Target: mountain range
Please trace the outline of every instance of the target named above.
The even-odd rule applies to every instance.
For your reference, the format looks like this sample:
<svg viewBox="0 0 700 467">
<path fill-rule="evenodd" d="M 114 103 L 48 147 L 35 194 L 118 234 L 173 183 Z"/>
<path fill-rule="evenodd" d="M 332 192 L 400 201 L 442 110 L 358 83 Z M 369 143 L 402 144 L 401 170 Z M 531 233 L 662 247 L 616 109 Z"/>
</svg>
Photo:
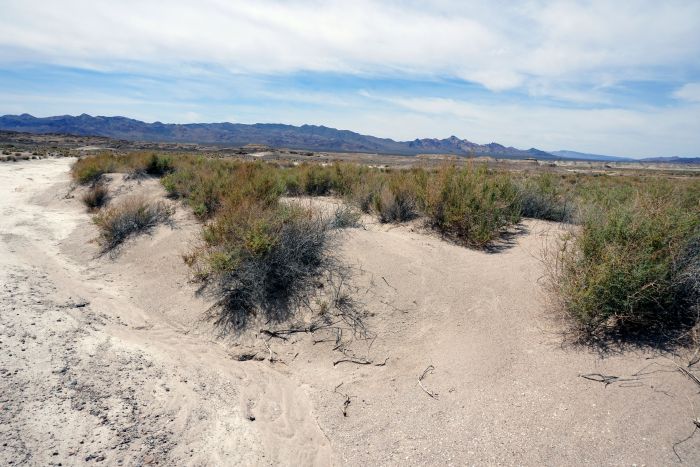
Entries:
<svg viewBox="0 0 700 467">
<path fill-rule="evenodd" d="M 75 116 L 68 115 L 40 118 L 27 114 L 17 115 L 7 115 L 0 117 L 0 130 L 34 133 L 59 133 L 86 136 L 102 136 L 133 141 L 193 143 L 238 146 L 249 144 L 260 144 L 272 147 L 321 151 L 362 152 L 407 155 L 443 153 L 447 154 L 517 158 L 558 159 L 557 156 L 535 149 L 523 150 L 494 143 L 481 145 L 454 136 L 444 139 L 416 139 L 412 141 L 396 141 L 323 126 L 307 125 L 298 126 L 279 124 L 200 123 L 182 124 L 148 123 L 124 117 L 91 116 L 86 114 Z"/>
<path fill-rule="evenodd" d="M 525 150 L 504 146 L 494 142 L 482 145 L 454 136 L 443 139 L 428 138 L 402 141 L 359 134 L 355 132 L 314 125 L 293 126 L 284 124 L 196 123 L 184 124 L 150 123 L 119 116 L 114 117 L 82 115 L 76 116 L 68 115 L 38 118 L 28 114 L 0 116 L 0 130 L 41 134 L 65 134 L 81 136 L 99 136 L 130 141 L 180 143 L 192 143 L 228 146 L 244 146 L 248 144 L 258 144 L 278 148 L 300 149 L 313 151 L 356 152 L 406 155 L 429 154 L 450 154 L 466 156 L 488 156 L 496 158 L 554 160 L 552 159 L 615 162 L 636 162 L 700 164 L 700 157 L 657 157 L 641 159 L 585 153 L 567 150 L 545 151 L 533 148 Z"/>
</svg>

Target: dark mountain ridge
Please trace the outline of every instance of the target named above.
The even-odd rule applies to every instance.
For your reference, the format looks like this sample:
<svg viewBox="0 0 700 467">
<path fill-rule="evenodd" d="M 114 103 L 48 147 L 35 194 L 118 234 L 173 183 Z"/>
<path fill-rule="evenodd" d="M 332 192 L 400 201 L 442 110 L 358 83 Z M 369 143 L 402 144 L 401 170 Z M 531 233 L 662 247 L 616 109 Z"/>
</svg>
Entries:
<svg viewBox="0 0 700 467">
<path fill-rule="evenodd" d="M 560 157 L 535 149 L 523 150 L 494 143 L 481 145 L 454 136 L 444 139 L 419 139 L 404 142 L 316 125 L 256 124 L 218 123 L 167 124 L 159 122 L 149 123 L 124 117 L 91 116 L 86 114 L 75 116 L 68 115 L 38 118 L 28 114 L 16 115 L 7 115 L 0 117 L 0 130 L 34 133 L 60 133 L 84 136 L 100 136 L 133 141 L 192 143 L 240 146 L 248 144 L 260 144 L 273 147 L 322 151 L 363 152 L 408 155 L 442 153 L 469 156 L 488 156 L 500 158 L 517 158 L 557 159 Z"/>
</svg>

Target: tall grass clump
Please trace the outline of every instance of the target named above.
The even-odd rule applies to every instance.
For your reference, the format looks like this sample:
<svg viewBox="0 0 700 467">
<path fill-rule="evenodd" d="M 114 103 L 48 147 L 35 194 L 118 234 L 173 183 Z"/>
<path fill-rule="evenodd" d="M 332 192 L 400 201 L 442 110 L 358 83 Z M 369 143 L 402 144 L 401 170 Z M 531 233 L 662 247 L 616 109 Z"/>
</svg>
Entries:
<svg viewBox="0 0 700 467">
<path fill-rule="evenodd" d="M 428 179 L 424 203 L 429 220 L 433 227 L 448 237 L 465 245 L 480 248 L 486 247 L 500 236 L 506 228 L 513 226 L 520 220 L 520 207 L 517 189 L 509 174 L 503 173 L 493 173 L 483 166 L 475 168 L 470 166 L 459 169 L 453 166 L 441 168 L 435 176 Z"/>
<path fill-rule="evenodd" d="M 104 210 L 93 219 L 100 232 L 98 241 L 104 253 L 113 250 L 121 244 L 128 238 L 136 234 L 146 232 L 160 223 L 168 222 L 172 214 L 172 209 L 162 202 L 151 202 L 137 196 L 125 199 L 120 203 Z"/>
<path fill-rule="evenodd" d="M 649 187 L 639 190 L 625 202 L 620 203 L 613 195 L 610 201 L 589 206 L 584 210 L 580 227 L 574 230 L 562 245 L 555 260 L 552 275 L 552 282 L 564 308 L 582 335 L 588 337 L 615 335 L 623 338 L 634 337 L 665 340 L 683 329 L 693 325 L 697 319 L 698 303 L 700 220 L 700 197 L 695 199 L 669 183 L 656 183 Z"/>
</svg>

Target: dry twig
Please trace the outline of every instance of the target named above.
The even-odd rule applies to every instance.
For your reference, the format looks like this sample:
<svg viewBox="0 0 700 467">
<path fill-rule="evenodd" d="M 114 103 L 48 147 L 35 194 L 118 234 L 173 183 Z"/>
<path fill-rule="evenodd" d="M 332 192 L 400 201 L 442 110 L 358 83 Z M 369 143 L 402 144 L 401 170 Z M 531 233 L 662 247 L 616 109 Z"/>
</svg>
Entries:
<svg viewBox="0 0 700 467">
<path fill-rule="evenodd" d="M 335 387 L 334 392 L 335 393 L 339 394 L 345 398 L 343 403 L 343 407 L 342 412 L 345 418 L 348 416 L 347 412 L 349 406 L 351 402 L 351 399 L 349 395 L 344 393 L 338 392 L 338 389 L 345 383 L 341 383 Z"/>
<path fill-rule="evenodd" d="M 434 399 L 438 399 L 438 393 L 428 390 L 422 383 L 423 379 L 427 376 L 428 373 L 432 373 L 435 369 L 434 365 L 429 365 L 423 372 L 419 378 L 418 379 L 418 384 L 424 392 Z"/>
<path fill-rule="evenodd" d="M 692 373 L 687 369 L 679 365 L 675 362 L 672 362 L 676 365 L 678 371 L 700 387 L 700 380 L 697 376 Z"/>
<path fill-rule="evenodd" d="M 349 357 L 350 358 L 345 358 L 334 361 L 333 366 L 335 366 L 340 363 L 348 362 L 349 363 L 353 363 L 361 365 L 369 365 L 373 363 L 372 361 L 363 358 L 359 358 Z"/>
<path fill-rule="evenodd" d="M 622 378 L 617 376 L 611 375 L 605 375 L 598 373 L 593 373 L 589 374 L 581 374 L 578 376 L 588 380 L 604 383 L 605 387 L 611 384 L 618 382 L 635 382 L 640 380 L 637 378 Z"/>
<path fill-rule="evenodd" d="M 676 450 L 676 447 L 682 444 L 691 439 L 700 428 L 700 419 L 697 419 L 697 418 L 692 420 L 694 425 L 694 428 L 692 432 L 685 438 L 673 444 L 672 447 L 674 453 L 680 462 L 683 462 L 682 459 Z"/>
<path fill-rule="evenodd" d="M 397 289 L 388 283 L 388 282 L 384 276 L 380 276 L 387 285 L 388 286 L 395 291 L 397 291 Z"/>
</svg>

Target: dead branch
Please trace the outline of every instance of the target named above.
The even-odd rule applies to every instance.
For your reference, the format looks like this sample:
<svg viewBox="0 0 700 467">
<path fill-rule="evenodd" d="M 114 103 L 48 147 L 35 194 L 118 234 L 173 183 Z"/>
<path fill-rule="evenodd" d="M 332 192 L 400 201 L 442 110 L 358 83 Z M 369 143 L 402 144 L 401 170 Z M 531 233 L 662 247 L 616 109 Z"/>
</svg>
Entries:
<svg viewBox="0 0 700 467">
<path fill-rule="evenodd" d="M 320 329 L 330 327 L 330 325 L 325 325 L 311 324 L 310 326 L 304 327 L 275 330 L 263 329 L 260 330 L 260 333 L 264 334 L 271 337 L 278 338 L 284 340 L 288 340 L 287 336 L 292 334 L 299 333 L 312 333 Z"/>
<path fill-rule="evenodd" d="M 373 363 L 372 361 L 363 358 L 359 358 L 349 357 L 350 358 L 345 358 L 334 361 L 333 366 L 335 366 L 340 363 L 348 362 L 349 363 L 353 363 L 361 365 L 369 365 Z"/>
<path fill-rule="evenodd" d="M 398 292 L 398 290 L 394 287 L 388 283 L 388 282 L 384 276 L 380 276 L 387 285 L 388 286 L 395 291 Z"/>
<path fill-rule="evenodd" d="M 261 360 L 259 359 L 261 358 L 257 357 L 257 353 L 244 353 L 234 357 L 237 360 L 242 362 L 246 361 L 255 360 L 253 359 Z"/>
<path fill-rule="evenodd" d="M 700 380 L 697 376 L 692 373 L 687 369 L 681 366 L 674 362 L 673 362 L 676 366 L 678 371 L 700 387 Z"/>
<path fill-rule="evenodd" d="M 428 375 L 426 374 L 432 373 L 435 369 L 434 365 L 429 365 L 423 372 L 418 379 L 418 384 L 424 392 L 434 399 L 438 399 L 438 393 L 428 390 L 422 383 L 423 379 Z"/>
<path fill-rule="evenodd" d="M 336 331 L 336 335 L 335 346 L 333 350 L 337 350 L 338 349 L 342 346 L 342 338 L 343 332 L 342 328 L 337 328 Z"/>
<path fill-rule="evenodd" d="M 694 426 L 694 428 L 692 432 L 685 438 L 673 444 L 672 447 L 674 453 L 680 462 L 683 462 L 682 459 L 678 453 L 676 449 L 677 446 L 686 442 L 691 439 L 700 428 L 700 420 L 696 419 L 693 420 Z"/>
<path fill-rule="evenodd" d="M 284 335 L 276 331 L 273 331 L 262 329 L 261 328 L 260 332 L 272 338 L 278 338 L 286 341 L 289 338 Z"/>
<path fill-rule="evenodd" d="M 385 300 L 380 300 L 380 304 L 381 303 L 387 306 L 393 310 L 396 311 L 404 313 L 407 313 L 412 310 L 410 310 L 396 307 L 396 306 Z"/>
<path fill-rule="evenodd" d="M 347 414 L 348 408 L 351 402 L 351 399 L 349 395 L 344 393 L 338 392 L 338 389 L 343 385 L 342 381 L 340 384 L 335 387 L 334 392 L 344 397 L 343 407 L 342 412 L 344 416 L 345 417 L 349 416 Z"/>
<path fill-rule="evenodd" d="M 694 355 L 689 360 L 688 365 L 687 363 L 687 368 L 691 368 L 700 361 L 700 346 L 697 350 L 696 348 Z"/>
<path fill-rule="evenodd" d="M 618 382 L 634 382 L 639 381 L 639 378 L 622 378 L 617 376 L 611 375 L 605 375 L 598 373 L 593 373 L 589 374 L 581 374 L 578 376 L 588 380 L 604 383 L 605 387 L 611 384 Z"/>
</svg>

